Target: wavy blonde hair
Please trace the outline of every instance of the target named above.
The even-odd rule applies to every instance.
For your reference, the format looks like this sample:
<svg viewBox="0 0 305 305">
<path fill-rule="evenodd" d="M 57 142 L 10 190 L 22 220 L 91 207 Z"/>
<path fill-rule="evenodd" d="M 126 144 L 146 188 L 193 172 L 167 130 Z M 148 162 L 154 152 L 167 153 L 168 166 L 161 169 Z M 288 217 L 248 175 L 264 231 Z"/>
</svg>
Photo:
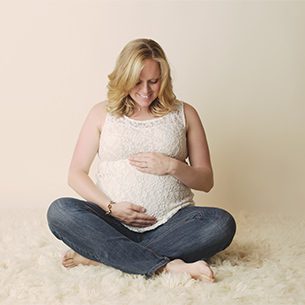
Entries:
<svg viewBox="0 0 305 305">
<path fill-rule="evenodd" d="M 133 114 L 135 110 L 135 103 L 129 95 L 129 93 L 139 81 L 140 74 L 144 66 L 144 60 L 148 59 L 152 59 L 159 63 L 161 73 L 160 78 L 161 83 L 158 97 L 151 104 L 149 108 L 151 113 L 155 116 L 162 116 L 176 109 L 179 102 L 176 100 L 176 96 L 173 92 L 172 81 L 169 64 L 163 50 L 159 44 L 153 40 L 149 39 L 137 39 L 129 42 L 123 49 L 119 55 L 114 69 L 112 73 L 108 75 L 109 82 L 107 87 L 109 92 L 107 94 L 108 100 L 106 108 L 108 112 L 117 116 L 125 115 L 129 116 Z"/>
</svg>

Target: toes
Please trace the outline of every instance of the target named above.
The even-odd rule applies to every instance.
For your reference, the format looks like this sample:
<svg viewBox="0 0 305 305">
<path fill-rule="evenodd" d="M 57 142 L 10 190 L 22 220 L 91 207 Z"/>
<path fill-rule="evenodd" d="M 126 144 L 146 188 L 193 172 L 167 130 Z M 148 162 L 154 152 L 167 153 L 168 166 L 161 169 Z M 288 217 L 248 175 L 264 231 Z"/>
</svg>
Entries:
<svg viewBox="0 0 305 305">
<path fill-rule="evenodd" d="M 73 250 L 69 250 L 65 253 L 64 258 L 64 259 L 68 259 L 71 258 L 71 259 L 75 256 L 75 252 Z"/>
<path fill-rule="evenodd" d="M 213 271 L 209 268 L 208 270 L 205 270 L 205 274 L 211 279 L 214 279 L 214 275 Z"/>
<path fill-rule="evenodd" d="M 99 265 L 100 263 L 86 258 L 84 257 L 72 250 L 68 250 L 62 259 L 62 265 L 67 268 L 75 267 L 76 266 L 80 264 L 87 265 Z"/>
<path fill-rule="evenodd" d="M 76 266 L 73 262 L 72 264 L 64 265 L 63 264 L 64 267 L 69 269 L 77 266 L 77 264 Z"/>
<path fill-rule="evenodd" d="M 214 278 L 210 278 L 209 276 L 202 274 L 196 279 L 199 279 L 200 281 L 209 282 L 213 282 L 216 280 Z"/>
<path fill-rule="evenodd" d="M 214 278 L 214 273 L 212 269 L 208 267 L 206 270 L 205 268 L 206 272 L 205 272 L 210 278 Z"/>
<path fill-rule="evenodd" d="M 73 259 L 69 259 L 71 258 L 67 259 L 63 259 L 62 261 L 62 264 L 69 264 L 73 263 Z"/>
<path fill-rule="evenodd" d="M 76 265 L 74 261 L 75 253 L 73 250 L 68 250 L 65 254 L 62 259 L 62 265 L 67 268 L 75 267 Z"/>
<path fill-rule="evenodd" d="M 201 272 L 201 273 L 198 278 L 202 281 L 214 282 L 215 280 L 214 275 L 206 272 L 205 270 L 205 272 Z"/>
<path fill-rule="evenodd" d="M 64 267 L 69 268 L 75 267 L 77 265 L 72 261 L 74 260 L 66 260 L 68 261 L 64 261 L 62 264 Z"/>
<path fill-rule="evenodd" d="M 199 261 L 206 266 L 202 266 L 205 268 L 206 271 L 207 269 L 210 275 L 210 277 L 214 278 L 214 274 L 213 270 L 212 270 L 207 262 L 203 260 Z"/>
<path fill-rule="evenodd" d="M 214 282 L 215 280 L 214 272 L 213 271 L 207 263 L 203 261 L 200 267 L 201 267 L 200 270 L 200 278 L 206 279 L 207 280 L 211 282 Z"/>
</svg>

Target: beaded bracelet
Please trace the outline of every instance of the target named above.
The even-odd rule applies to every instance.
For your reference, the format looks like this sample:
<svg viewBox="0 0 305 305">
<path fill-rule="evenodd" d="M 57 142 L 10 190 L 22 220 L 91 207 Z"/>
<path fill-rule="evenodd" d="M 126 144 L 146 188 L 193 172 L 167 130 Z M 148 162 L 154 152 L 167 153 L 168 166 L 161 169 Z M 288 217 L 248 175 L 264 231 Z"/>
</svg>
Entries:
<svg viewBox="0 0 305 305">
<path fill-rule="evenodd" d="M 104 214 L 109 215 L 112 213 L 112 212 L 111 208 L 112 210 L 112 205 L 116 203 L 114 201 L 110 201 L 110 202 L 107 207 L 108 207 L 108 211 Z"/>
</svg>

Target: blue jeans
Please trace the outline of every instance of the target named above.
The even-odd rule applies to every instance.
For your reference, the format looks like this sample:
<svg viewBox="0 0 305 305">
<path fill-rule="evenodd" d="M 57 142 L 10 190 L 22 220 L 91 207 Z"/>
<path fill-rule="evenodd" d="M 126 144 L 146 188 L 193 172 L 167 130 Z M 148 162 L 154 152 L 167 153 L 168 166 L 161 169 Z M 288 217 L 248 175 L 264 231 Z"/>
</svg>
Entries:
<svg viewBox="0 0 305 305">
<path fill-rule="evenodd" d="M 188 262 L 193 262 L 201 259 L 206 260 L 230 245 L 236 230 L 236 224 L 233 217 L 226 211 L 222 209 L 209 207 L 188 206 L 181 209 L 164 224 L 152 230 L 141 233 L 132 231 L 127 228 L 119 221 L 113 217 L 105 214 L 104 210 L 94 203 L 70 197 L 63 197 L 55 200 L 48 209 L 47 216 L 49 227 L 53 234 L 76 252 L 85 257 L 116 268 L 124 272 L 143 275 L 147 278 L 151 277 L 159 268 L 166 265 L 169 261 L 178 258 Z"/>
</svg>

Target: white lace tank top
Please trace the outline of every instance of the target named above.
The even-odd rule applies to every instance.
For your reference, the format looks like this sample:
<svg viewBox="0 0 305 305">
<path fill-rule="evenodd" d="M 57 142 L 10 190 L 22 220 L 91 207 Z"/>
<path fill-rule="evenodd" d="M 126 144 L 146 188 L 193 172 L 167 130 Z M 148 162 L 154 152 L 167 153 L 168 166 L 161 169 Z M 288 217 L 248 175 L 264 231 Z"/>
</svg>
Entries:
<svg viewBox="0 0 305 305">
<path fill-rule="evenodd" d="M 140 205 L 146 208 L 146 213 L 156 217 L 157 221 L 154 225 L 143 228 L 135 227 L 123 224 L 131 230 L 138 232 L 142 232 L 154 229 L 164 223 L 180 209 L 188 205 L 193 204 L 193 194 L 190 189 L 176 178 L 170 175 L 154 175 L 141 172 L 129 164 L 128 157 L 133 154 L 141 152 L 158 152 L 180 160 L 184 162 L 188 155 L 187 151 L 185 121 L 183 104 L 181 101 L 178 110 L 157 118 L 141 121 L 130 118 L 126 116 L 116 117 L 107 113 L 100 137 L 100 144 L 98 154 L 99 160 L 96 175 L 96 184 L 109 198 L 115 202 L 125 201 Z"/>
</svg>

